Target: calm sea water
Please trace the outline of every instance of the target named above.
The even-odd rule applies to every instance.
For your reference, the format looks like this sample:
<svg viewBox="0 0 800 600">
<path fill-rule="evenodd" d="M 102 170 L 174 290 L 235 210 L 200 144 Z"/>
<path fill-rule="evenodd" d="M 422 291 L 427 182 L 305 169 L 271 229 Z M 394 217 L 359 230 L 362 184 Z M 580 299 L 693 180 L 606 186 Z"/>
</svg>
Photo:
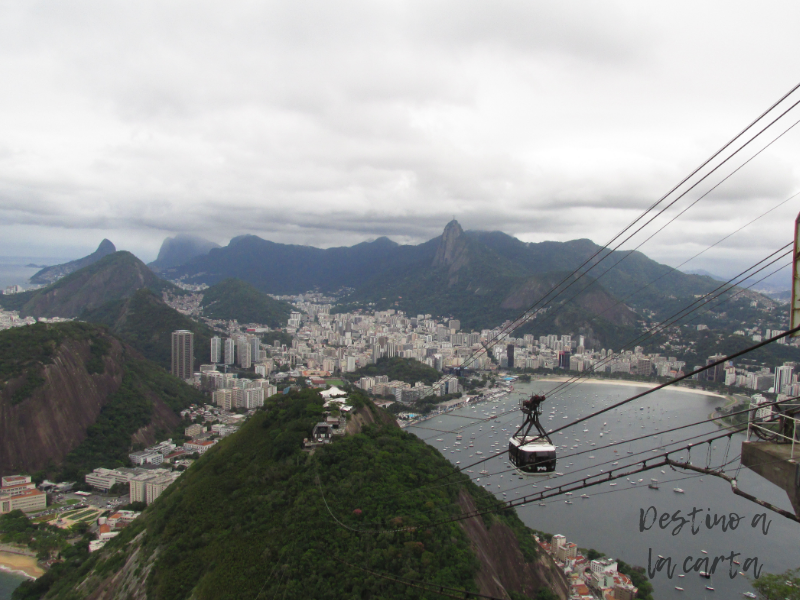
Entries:
<svg viewBox="0 0 800 600">
<path fill-rule="evenodd" d="M 0 570 L 0 600 L 10 600 L 12 595 L 13 590 L 17 588 L 26 578 L 20 575 Z"/>
<path fill-rule="evenodd" d="M 67 260 L 51 257 L 0 257 L 0 289 L 13 285 L 23 285 L 29 283 L 29 278 L 39 271 L 42 267 L 27 267 L 28 264 L 47 265 L 61 264 Z"/>
<path fill-rule="evenodd" d="M 559 533 L 582 548 L 593 548 L 629 563 L 646 567 L 650 556 L 654 567 L 659 554 L 678 566 L 670 579 L 664 571 L 656 573 L 652 580 L 658 600 L 714 598 L 737 598 L 752 588 L 745 577 L 739 575 L 748 559 L 756 558 L 763 571 L 776 573 L 800 566 L 800 525 L 766 510 L 770 526 L 766 535 L 760 526 L 751 528 L 752 518 L 766 509 L 732 494 L 730 485 L 719 478 L 661 468 L 649 471 L 616 480 L 616 486 L 606 483 L 545 501 L 544 507 L 535 502 L 516 509 L 522 520 L 531 528 L 555 534 Z M 722 431 L 711 423 L 672 433 L 662 434 L 664 430 L 704 419 L 723 401 L 714 397 L 664 390 L 553 435 L 558 448 L 558 471 L 564 476 L 551 478 L 529 477 L 521 479 L 502 456 L 471 469 L 470 477 L 502 499 L 511 500 L 592 474 L 610 470 L 653 455 L 651 449 L 701 433 Z M 517 407 L 520 397 L 554 388 L 554 383 L 517 384 L 515 392 L 496 403 L 467 408 L 425 422 L 409 430 L 441 450 L 453 463 L 464 466 L 507 448 L 508 440 L 522 420 L 519 411 L 462 430 L 461 444 L 456 446 L 456 433 L 441 433 L 427 428 L 450 430 L 465 424 L 464 416 L 483 417 Z M 644 388 L 603 384 L 581 384 L 571 393 L 546 401 L 542 424 L 548 429 L 556 429 L 571 420 L 634 395 Z M 696 523 L 702 527 L 693 535 L 688 524 L 673 536 L 674 522 L 666 530 L 656 526 L 640 532 L 640 511 L 685 515 L 695 507 L 702 510 Z M 744 467 L 738 474 L 739 488 L 791 512 L 787 494 Z M 703 467 L 710 458 L 712 466 L 739 456 L 744 435 L 736 434 L 729 447 L 725 439 L 715 442 L 709 453 L 707 445 L 693 449 L 692 463 Z M 733 553 L 739 553 L 735 579 L 728 575 L 730 561 L 720 565 L 710 581 L 699 577 L 696 571 L 684 573 L 683 564 L 691 555 L 690 569 L 696 559 Z M 706 529 L 705 514 L 735 514 L 745 517 L 736 530 Z M 650 437 L 604 449 L 611 441 L 627 440 L 645 435 Z M 659 479 L 659 490 L 646 487 L 653 477 Z M 484 468 L 493 475 L 486 477 L 478 473 Z M 753 563 L 746 573 L 752 578 Z M 736 472 L 738 460 L 728 473 Z M 707 584 L 715 588 L 714 592 L 705 590 Z"/>
</svg>

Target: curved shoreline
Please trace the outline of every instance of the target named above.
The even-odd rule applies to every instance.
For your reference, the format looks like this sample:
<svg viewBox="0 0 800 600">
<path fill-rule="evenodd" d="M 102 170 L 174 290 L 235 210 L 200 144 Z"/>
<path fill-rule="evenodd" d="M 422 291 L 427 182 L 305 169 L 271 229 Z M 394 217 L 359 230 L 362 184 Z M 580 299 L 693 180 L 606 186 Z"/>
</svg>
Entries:
<svg viewBox="0 0 800 600">
<path fill-rule="evenodd" d="M 594 379 L 583 379 L 580 383 L 586 383 L 606 385 L 619 385 L 633 387 L 642 387 L 651 389 L 656 387 L 661 384 L 649 382 L 639 382 L 626 380 Z M 684 386 L 675 385 L 669 387 L 668 390 L 716 397 L 721 398 L 726 398 L 727 396 L 719 393 L 702 390 Z M 539 379 L 532 379 L 530 383 L 541 382 L 563 383 L 569 380 L 565 377 L 544 377 Z"/>
<path fill-rule="evenodd" d="M 3 551 L 0 551 L 0 570 L 6 572 L 24 576 L 32 579 L 36 579 L 44 574 L 45 571 L 39 566 L 36 558 L 32 556 Z"/>
</svg>

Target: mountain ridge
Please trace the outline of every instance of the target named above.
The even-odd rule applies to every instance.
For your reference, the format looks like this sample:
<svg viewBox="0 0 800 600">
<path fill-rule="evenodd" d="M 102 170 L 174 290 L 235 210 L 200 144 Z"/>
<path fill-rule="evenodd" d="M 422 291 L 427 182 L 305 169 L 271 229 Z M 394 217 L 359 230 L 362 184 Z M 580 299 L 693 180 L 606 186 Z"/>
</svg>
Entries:
<svg viewBox="0 0 800 600">
<path fill-rule="evenodd" d="M 171 284 L 160 279 L 141 261 L 132 254 L 125 251 L 118 251 L 72 273 L 41 289 L 7 296 L 0 296 L 0 305 L 9 310 L 19 310 L 21 316 L 74 318 L 80 316 L 83 311 L 97 308 L 110 301 L 128 297 L 140 288 L 148 287 L 156 291 L 176 288 Z"/>
<path fill-rule="evenodd" d="M 96 250 L 91 254 L 79 259 L 65 263 L 42 268 L 30 278 L 31 283 L 38 284 L 48 284 L 53 283 L 59 279 L 73 272 L 96 262 L 108 255 L 116 252 L 116 248 L 113 243 L 107 239 L 103 239 Z"/>
<path fill-rule="evenodd" d="M 126 466 L 128 450 L 134 441 L 153 443 L 155 429 L 170 430 L 181 421 L 178 411 L 204 399 L 200 393 L 144 358 L 132 348 L 101 327 L 84 323 L 70 322 L 54 324 L 41 323 L 0 332 L 0 359 L 4 366 L 0 374 L 0 473 L 4 475 L 16 472 L 57 471 L 66 480 L 74 480 L 97 466 Z"/>
<path fill-rule="evenodd" d="M 469 525 L 461 523 L 435 524 L 472 508 L 500 508 L 500 501 L 461 473 L 435 449 L 397 427 L 393 420 L 358 391 L 353 391 L 354 415 L 363 418 L 359 426 L 308 453 L 301 450 L 302 438 L 309 435 L 324 401 L 314 389 L 273 396 L 234 435 L 226 438 L 199 459 L 134 522 L 99 551 L 59 568 L 58 577 L 47 575 L 35 585 L 49 598 L 100 597 L 109 599 L 164 600 L 171 598 L 223 599 L 262 597 L 333 599 L 356 597 L 388 598 L 405 596 L 407 587 L 342 564 L 341 560 L 396 576 L 506 597 L 535 597 L 540 589 L 555 588 L 555 597 L 568 598 L 566 588 L 557 584 L 557 573 L 513 510 L 491 513 Z M 365 547 L 360 529 L 388 530 Z M 449 486 L 419 485 L 451 477 Z"/>
<path fill-rule="evenodd" d="M 155 272 L 165 268 L 178 266 L 187 262 L 193 258 L 207 254 L 214 248 L 219 248 L 219 245 L 202 237 L 190 234 L 179 234 L 172 237 L 168 237 L 163 241 L 156 260 L 148 264 L 148 267 Z"/>
</svg>

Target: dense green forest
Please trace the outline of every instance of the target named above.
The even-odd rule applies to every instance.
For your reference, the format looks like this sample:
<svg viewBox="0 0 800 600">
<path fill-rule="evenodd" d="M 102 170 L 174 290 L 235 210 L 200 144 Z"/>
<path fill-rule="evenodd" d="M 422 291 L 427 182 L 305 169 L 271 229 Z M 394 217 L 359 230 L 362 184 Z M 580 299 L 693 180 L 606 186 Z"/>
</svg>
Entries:
<svg viewBox="0 0 800 600">
<path fill-rule="evenodd" d="M 271 331 L 261 335 L 261 340 L 263 344 L 273 345 L 276 341 L 283 345 L 285 345 L 290 348 L 292 347 L 293 336 L 287 332 L 281 331 Z"/>
<path fill-rule="evenodd" d="M 81 323 L 70 323 L 52 324 L 39 323 L 29 326 L 13 328 L 0 332 L 0 392 L 10 380 L 25 374 L 25 383 L 15 391 L 11 399 L 12 404 L 17 404 L 25 400 L 45 381 L 42 376 L 44 365 L 51 363 L 58 349 L 65 339 L 80 340 L 89 340 L 91 356 L 86 366 L 89 373 L 102 373 L 104 368 L 102 358 L 107 353 L 108 343 L 103 337 L 102 333 L 95 328 Z"/>
<path fill-rule="evenodd" d="M 289 318 L 292 308 L 288 303 L 276 300 L 251 285 L 239 279 L 228 278 L 204 291 L 202 300 L 203 316 L 214 319 L 236 320 L 241 324 L 250 323 L 265 324 L 270 327 L 284 327 Z"/>
<path fill-rule="evenodd" d="M 150 360 L 169 370 L 171 366 L 171 333 L 176 330 L 191 330 L 194 334 L 194 346 L 195 368 L 210 360 L 210 340 L 216 333 L 207 326 L 184 315 L 165 304 L 160 297 L 147 288 L 141 288 L 129 298 L 114 300 L 94 310 L 84 312 L 81 318 L 89 322 L 105 325 L 118 337 L 132 346 Z"/>
<path fill-rule="evenodd" d="M 312 598 L 316 599 L 421 597 L 407 587 L 341 564 L 340 560 L 392 575 L 476 591 L 475 576 L 480 566 L 463 529 L 456 523 L 439 523 L 460 513 L 457 497 L 466 491 L 480 508 L 499 508 L 501 502 L 460 473 L 436 450 L 392 424 L 368 427 L 362 433 L 340 438 L 308 455 L 300 445 L 322 413 L 322 398 L 312 389 L 272 397 L 239 431 L 203 456 L 136 521 L 102 550 L 62 571 L 57 578 L 23 584 L 14 598 L 37 598 L 47 587 L 51 598 L 70 598 L 77 582 L 88 578 L 82 591 L 88 592 L 121 567 L 139 547 L 138 559 L 155 561 L 145 584 L 149 598 L 157 599 Z M 534 561 L 539 548 L 514 512 L 507 510 L 483 518 L 490 528 L 502 522 L 514 530 L 526 561 Z M 378 410 L 356 390 L 356 404 L 373 411 Z M 446 479 L 450 485 L 434 485 Z M 29 594 L 35 586 L 39 595 Z"/>
<path fill-rule="evenodd" d="M 208 399 L 193 388 L 147 361 L 138 359 L 128 358 L 125 363 L 123 380 L 119 389 L 109 396 L 95 423 L 88 428 L 86 439 L 69 453 L 57 473 L 48 473 L 59 481 L 82 481 L 85 474 L 98 467 L 112 468 L 129 465 L 128 455 L 131 447 L 131 436 L 139 429 L 149 424 L 153 415 L 154 400 L 158 397 L 171 409 L 177 413 L 193 404 L 202 404 Z"/>
<path fill-rule="evenodd" d="M 394 357 L 390 358 L 383 357 L 373 364 L 367 365 L 349 373 L 344 374 L 344 377 L 351 381 L 356 381 L 362 377 L 372 377 L 385 374 L 391 380 L 403 381 L 412 385 L 420 380 L 428 386 L 440 379 L 442 375 L 439 371 L 414 359 Z"/>
</svg>

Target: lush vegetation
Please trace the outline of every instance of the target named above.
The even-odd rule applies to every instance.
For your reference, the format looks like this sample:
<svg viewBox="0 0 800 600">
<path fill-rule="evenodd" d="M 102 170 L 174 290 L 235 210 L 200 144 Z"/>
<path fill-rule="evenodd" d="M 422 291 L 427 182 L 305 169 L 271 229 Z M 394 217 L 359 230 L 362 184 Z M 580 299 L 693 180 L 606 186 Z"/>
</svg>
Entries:
<svg viewBox="0 0 800 600">
<path fill-rule="evenodd" d="M 92 310 L 112 301 L 131 296 L 136 290 L 147 287 L 158 293 L 166 289 L 176 290 L 179 294 L 183 292 L 171 284 L 159 279 L 139 260 L 129 252 L 119 251 L 104 257 L 95 263 L 78 270 L 41 289 L 26 293 L 7 296 L 0 294 L 0 305 L 7 309 L 20 311 L 23 316 L 29 315 L 37 317 L 78 317 L 87 310 Z"/>
<path fill-rule="evenodd" d="M 85 572 L 90 555 L 88 551 L 89 542 L 94 536 L 88 533 L 89 525 L 84 522 L 76 523 L 68 531 L 46 523 L 33 524 L 21 511 L 13 511 L 0 517 L 0 537 L 1 541 L 27 545 L 36 551 L 39 560 L 45 560 L 51 557 L 61 558 L 61 562 L 57 562 L 42 576 L 35 580 L 25 580 L 13 593 L 12 600 L 32 600 L 40 598 L 56 585 L 56 589 L 64 589 L 64 585 L 67 581 L 64 575 L 68 574 L 73 577 Z"/>
<path fill-rule="evenodd" d="M 438 523 L 459 513 L 458 493 L 468 492 L 480 508 L 501 506 L 490 493 L 472 484 L 433 448 L 395 426 L 374 426 L 316 449 L 313 455 L 301 451 L 301 443 L 322 414 L 322 400 L 317 391 L 307 390 L 275 396 L 234 435 L 203 456 L 134 523 L 92 558 L 63 576 L 50 596 L 64 598 L 90 567 L 88 590 L 120 567 L 140 543 L 143 547 L 139 557 L 154 557 L 154 568 L 145 583 L 149 599 L 183 598 L 214 599 L 264 597 L 334 599 L 420 597 L 404 586 L 342 564 L 340 560 L 397 576 L 476 591 L 474 579 L 479 565 L 463 529 L 456 523 Z M 503 522 L 515 531 L 527 560 L 534 559 L 537 547 L 513 510 L 485 518 L 490 527 Z M 355 391 L 359 405 L 374 407 Z M 450 475 L 449 485 L 420 486 L 437 483 Z"/>
<path fill-rule="evenodd" d="M 800 569 L 792 569 L 780 574 L 773 574 L 765 573 L 751 583 L 758 596 L 759 600 L 800 600 Z"/>
<path fill-rule="evenodd" d="M 293 336 L 287 332 L 281 331 L 271 331 L 261 335 L 261 339 L 262 343 L 272 345 L 277 341 L 282 345 L 289 347 L 292 347 Z"/>
<path fill-rule="evenodd" d="M 46 560 L 54 553 L 67 547 L 68 532 L 55 526 L 44 523 L 34 524 L 21 510 L 16 510 L 0 516 L 0 541 L 8 543 L 26 546 L 37 553 L 38 560 Z"/>
<path fill-rule="evenodd" d="M 205 402 L 205 397 L 191 387 L 145 360 L 128 358 L 125 363 L 123 380 L 119 389 L 109 396 L 96 421 L 87 430 L 87 437 L 65 457 L 62 467 L 56 476 L 59 480 L 82 481 L 85 474 L 98 467 L 112 468 L 129 465 L 128 454 L 131 448 L 131 436 L 139 429 L 149 424 L 153 414 L 154 401 L 159 398 L 176 413 L 190 405 Z"/>
<path fill-rule="evenodd" d="M 205 290 L 202 303 L 204 317 L 215 319 L 236 320 L 240 323 L 252 323 L 265 324 L 271 327 L 284 327 L 291 313 L 291 307 L 288 303 L 276 300 L 242 280 L 229 278 Z"/>
<path fill-rule="evenodd" d="M 194 332 L 194 346 L 195 368 L 210 360 L 210 340 L 215 334 L 210 328 L 189 318 L 168 306 L 155 294 L 147 288 L 141 288 L 129 298 L 114 300 L 94 310 L 85 312 L 82 316 L 83 320 L 108 326 L 112 332 L 147 357 L 169 371 L 171 364 L 171 335 L 173 331 L 182 329 Z"/>
<path fill-rule="evenodd" d="M 50 324 L 38 323 L 34 325 L 14 328 L 0 332 L 0 392 L 13 379 L 24 376 L 24 382 L 16 388 L 10 399 L 12 404 L 20 404 L 45 382 L 43 376 L 44 366 L 51 363 L 63 341 L 67 339 L 89 342 L 91 355 L 87 364 L 88 373 L 102 373 L 104 369 L 103 357 L 108 353 L 109 343 L 97 329 L 80 323 L 72 323 Z"/>
<path fill-rule="evenodd" d="M 343 376 L 352 381 L 356 381 L 362 377 L 371 377 L 383 375 L 388 376 L 390 381 L 395 380 L 402 381 L 411 384 L 421 381 L 428 386 L 440 379 L 442 375 L 437 370 L 414 359 L 395 357 L 391 358 L 383 357 L 373 364 L 367 365 Z"/>
<path fill-rule="evenodd" d="M 618 571 L 628 576 L 631 580 L 634 586 L 638 587 L 638 591 L 636 596 L 637 600 L 653 600 L 653 587 L 646 575 L 645 568 L 638 566 L 632 566 L 618 559 L 617 564 Z"/>
</svg>

